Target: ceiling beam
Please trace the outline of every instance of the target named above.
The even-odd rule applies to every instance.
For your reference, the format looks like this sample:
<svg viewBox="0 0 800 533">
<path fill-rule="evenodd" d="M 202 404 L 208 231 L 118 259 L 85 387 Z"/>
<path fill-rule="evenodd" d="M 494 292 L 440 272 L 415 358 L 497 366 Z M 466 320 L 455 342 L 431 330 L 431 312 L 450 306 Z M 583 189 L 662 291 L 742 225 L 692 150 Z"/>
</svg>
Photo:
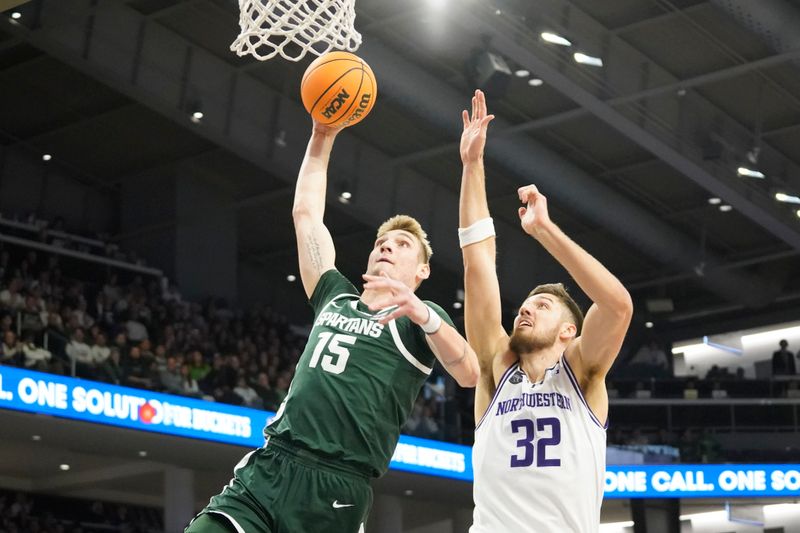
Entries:
<svg viewBox="0 0 800 533">
<path fill-rule="evenodd" d="M 541 79 L 586 109 L 596 117 L 638 145 L 656 156 L 714 195 L 722 198 L 742 214 L 794 248 L 800 251 L 800 232 L 795 225 L 791 225 L 775 211 L 773 201 L 765 196 L 760 199 L 755 190 L 744 191 L 733 176 L 726 182 L 711 173 L 703 166 L 621 113 L 573 80 L 563 69 L 553 65 L 541 56 L 541 43 L 531 38 L 528 30 L 517 26 L 511 19 L 494 16 L 495 23 L 487 27 L 485 20 L 492 17 L 488 7 L 472 2 L 469 8 L 454 11 L 452 15 L 470 31 L 488 33 L 491 37 L 494 48 L 513 60 L 537 73 Z"/>
<path fill-rule="evenodd" d="M 726 80 L 746 74 L 752 71 L 771 67 L 800 58 L 800 50 L 793 50 L 755 60 L 651 88 L 612 98 L 603 101 L 607 106 L 618 107 L 634 103 L 644 99 L 673 94 L 682 89 L 696 88 L 708 84 Z M 592 114 L 588 108 L 581 107 L 552 115 L 529 120 L 501 130 L 492 130 L 492 136 L 513 135 L 522 132 L 529 132 L 555 126 L 562 123 L 588 116 Z M 458 142 L 452 142 L 403 155 L 393 159 L 392 165 L 407 165 L 446 153 L 458 148 Z"/>
</svg>

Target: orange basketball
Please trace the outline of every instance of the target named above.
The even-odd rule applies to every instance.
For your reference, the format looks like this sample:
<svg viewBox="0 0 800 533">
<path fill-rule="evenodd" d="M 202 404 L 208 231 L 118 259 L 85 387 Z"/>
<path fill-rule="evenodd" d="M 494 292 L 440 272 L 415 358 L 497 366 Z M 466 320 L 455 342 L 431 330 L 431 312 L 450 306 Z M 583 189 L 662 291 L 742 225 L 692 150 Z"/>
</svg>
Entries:
<svg viewBox="0 0 800 533">
<path fill-rule="evenodd" d="M 357 123 L 364 119 L 373 107 L 377 94 L 377 85 L 371 68 L 359 57 L 349 52 L 335 51 L 323 55 L 312 62 L 305 71 L 301 84 L 301 95 L 303 104 L 308 113 L 319 123 L 336 127 L 346 127 Z"/>
</svg>

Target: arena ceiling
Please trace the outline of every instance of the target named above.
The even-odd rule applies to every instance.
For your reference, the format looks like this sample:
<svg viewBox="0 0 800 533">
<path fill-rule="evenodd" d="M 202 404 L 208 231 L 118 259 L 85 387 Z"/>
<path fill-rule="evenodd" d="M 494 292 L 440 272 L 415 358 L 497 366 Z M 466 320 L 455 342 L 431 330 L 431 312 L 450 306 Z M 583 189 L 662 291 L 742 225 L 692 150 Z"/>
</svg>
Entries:
<svg viewBox="0 0 800 533">
<path fill-rule="evenodd" d="M 477 83 L 467 66 L 486 51 L 503 58 L 512 71 L 527 70 L 527 76 L 512 75 L 504 89 L 490 91 L 489 109 L 496 114 L 487 148 L 488 189 L 499 236 L 499 269 L 508 310 L 535 284 L 565 276 L 517 227 L 515 189 L 535 182 L 548 197 L 553 220 L 625 281 L 637 302 L 636 331 L 643 334 L 646 321 L 671 338 L 715 332 L 743 319 L 750 325 L 800 316 L 800 206 L 777 202 L 775 193 L 800 194 L 800 2 L 785 0 L 492 0 L 357 0 L 357 26 L 365 40 L 358 53 L 370 63 L 378 78 L 379 98 L 370 118 L 339 136 L 332 163 L 327 220 L 337 242 L 339 268 L 354 277 L 361 272 L 378 222 L 401 210 L 420 217 L 433 235 L 435 274 L 422 293 L 448 305 L 461 287 L 461 261 L 455 237 L 460 166 L 457 148 L 460 115 Z M 235 57 L 228 47 L 238 32 L 238 7 L 233 0 L 64 0 L 28 2 L 0 17 L 0 130 L 2 143 L 55 153 L 77 180 L 111 192 L 150 169 L 176 166 L 197 168 L 236 199 L 240 260 L 263 269 L 288 273 L 296 270 L 290 215 L 292 189 L 310 127 L 299 103 L 298 83 L 310 58 L 295 64 L 278 58 L 263 62 Z M 546 30 L 570 39 L 570 48 L 549 44 L 539 36 Z M 603 59 L 602 68 L 575 62 L 574 51 Z M 764 173 L 764 179 L 737 175 L 741 165 Z M 349 205 L 336 200 L 344 189 L 354 193 Z M 205 113 L 200 124 L 188 120 L 195 109 Z"/>
</svg>

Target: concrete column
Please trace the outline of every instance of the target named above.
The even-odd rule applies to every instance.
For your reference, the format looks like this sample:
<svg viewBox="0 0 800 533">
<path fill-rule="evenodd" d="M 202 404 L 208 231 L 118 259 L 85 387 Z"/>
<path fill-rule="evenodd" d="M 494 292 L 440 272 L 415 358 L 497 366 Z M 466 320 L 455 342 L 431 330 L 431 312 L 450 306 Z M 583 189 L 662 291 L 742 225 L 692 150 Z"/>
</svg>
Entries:
<svg viewBox="0 0 800 533">
<path fill-rule="evenodd" d="M 631 499 L 631 508 L 634 525 L 634 533 L 680 533 L 680 499 Z"/>
<path fill-rule="evenodd" d="M 453 517 L 453 524 L 452 533 L 467 533 L 472 524 L 473 518 L 473 509 L 462 508 L 457 510 L 456 511 Z"/>
<path fill-rule="evenodd" d="M 176 184 L 175 274 L 182 292 L 189 300 L 208 296 L 219 296 L 232 300 L 236 298 L 237 282 L 237 227 L 236 212 L 231 199 L 223 190 L 199 176 L 196 168 L 180 168 Z"/>
<path fill-rule="evenodd" d="M 165 470 L 164 477 L 164 533 L 181 533 L 194 515 L 194 474 L 192 470 L 174 467 L 170 467 Z"/>
<path fill-rule="evenodd" d="M 403 533 L 403 500 L 396 496 L 384 495 L 376 494 L 366 530 L 367 533 Z"/>
</svg>

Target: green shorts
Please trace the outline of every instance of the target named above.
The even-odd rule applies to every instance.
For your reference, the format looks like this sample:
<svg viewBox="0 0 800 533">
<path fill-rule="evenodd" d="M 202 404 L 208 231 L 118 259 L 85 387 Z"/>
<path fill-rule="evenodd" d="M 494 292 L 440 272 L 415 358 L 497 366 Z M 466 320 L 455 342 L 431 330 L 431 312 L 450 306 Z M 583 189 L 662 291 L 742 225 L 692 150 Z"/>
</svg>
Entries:
<svg viewBox="0 0 800 533">
<path fill-rule="evenodd" d="M 284 442 L 271 438 L 265 446 L 249 453 L 234 468 L 235 477 L 219 495 L 213 497 L 208 505 L 198 516 L 209 513 L 225 517 L 236 533 L 362 533 L 372 502 L 372 491 L 369 477 L 339 464 L 323 459 L 308 451 L 296 448 Z M 207 533 L 206 520 L 192 522 L 184 533 Z"/>
</svg>

